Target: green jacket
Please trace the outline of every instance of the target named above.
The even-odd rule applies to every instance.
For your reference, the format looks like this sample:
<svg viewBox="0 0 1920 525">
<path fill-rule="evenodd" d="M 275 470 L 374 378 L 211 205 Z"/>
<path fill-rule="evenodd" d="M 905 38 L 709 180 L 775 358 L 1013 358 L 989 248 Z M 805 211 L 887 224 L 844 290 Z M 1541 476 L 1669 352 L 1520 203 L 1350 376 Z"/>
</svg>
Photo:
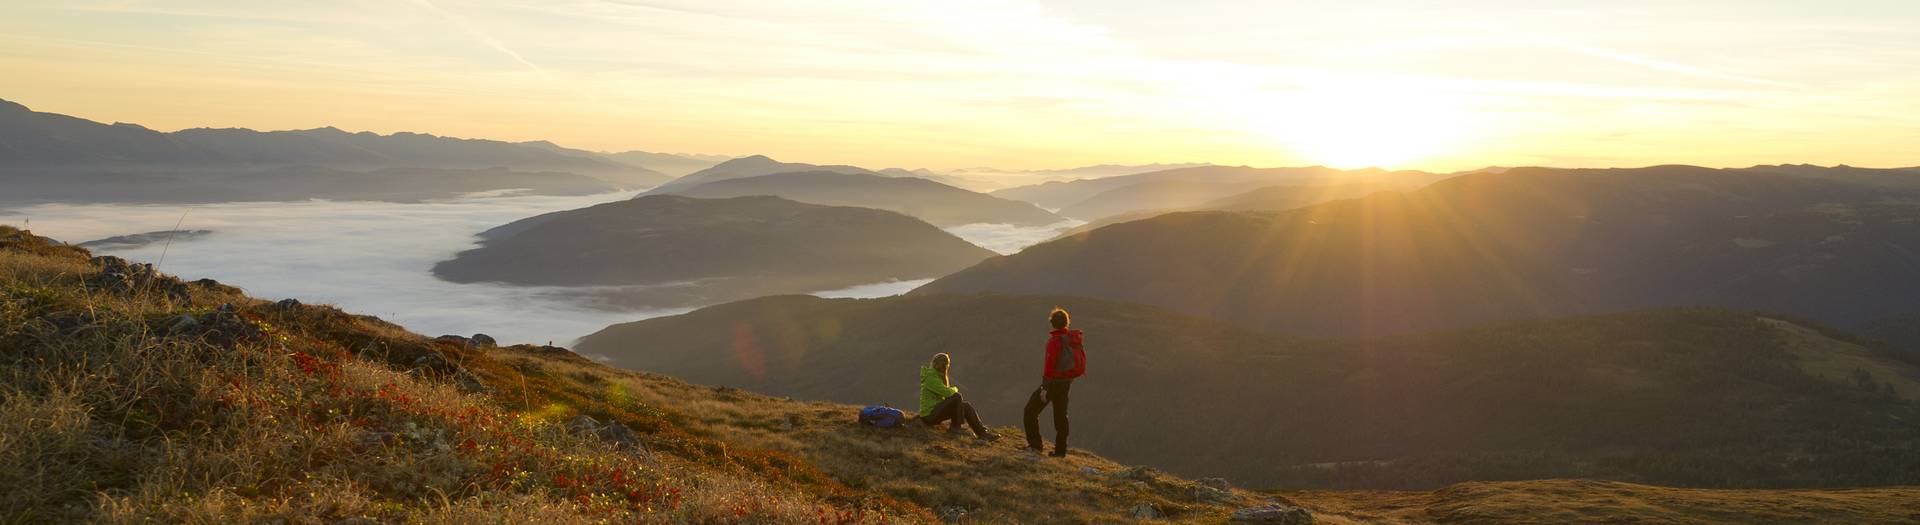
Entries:
<svg viewBox="0 0 1920 525">
<path fill-rule="evenodd" d="M 957 387 L 947 386 L 943 380 L 942 374 L 930 365 L 923 365 L 920 369 L 921 386 L 920 391 L 920 407 L 919 414 L 924 417 L 929 414 L 937 404 L 960 391 Z"/>
</svg>

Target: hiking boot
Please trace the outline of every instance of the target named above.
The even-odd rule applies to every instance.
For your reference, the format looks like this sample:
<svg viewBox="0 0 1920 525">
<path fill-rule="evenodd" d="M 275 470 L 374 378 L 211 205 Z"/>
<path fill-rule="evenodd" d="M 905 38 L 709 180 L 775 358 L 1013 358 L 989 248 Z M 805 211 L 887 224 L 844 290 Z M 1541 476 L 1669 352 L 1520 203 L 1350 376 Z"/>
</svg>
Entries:
<svg viewBox="0 0 1920 525">
<path fill-rule="evenodd" d="M 1060 458 L 1066 457 L 1068 454 L 1066 449 L 1062 448 L 1057 448 L 1049 454 L 1047 454 L 1051 457 Z"/>
<path fill-rule="evenodd" d="M 1030 461 L 1038 461 L 1043 458 L 1041 449 L 1025 448 L 1019 454 L 1020 458 Z"/>
<path fill-rule="evenodd" d="M 977 436 L 976 439 L 982 442 L 989 443 L 998 441 L 1002 437 L 995 433 L 990 432 Z"/>
</svg>

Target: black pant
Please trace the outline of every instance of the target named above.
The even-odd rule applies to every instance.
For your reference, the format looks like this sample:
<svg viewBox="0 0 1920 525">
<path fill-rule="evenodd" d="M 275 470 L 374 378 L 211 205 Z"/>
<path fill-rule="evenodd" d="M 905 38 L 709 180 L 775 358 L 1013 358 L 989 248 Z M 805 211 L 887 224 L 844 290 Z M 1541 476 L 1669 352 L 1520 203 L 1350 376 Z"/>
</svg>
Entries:
<svg viewBox="0 0 1920 525">
<path fill-rule="evenodd" d="M 1043 447 L 1039 429 L 1038 417 L 1040 413 L 1048 404 L 1052 405 L 1053 424 L 1056 430 L 1055 451 L 1066 451 L 1069 428 L 1068 406 L 1072 379 L 1052 379 L 1044 382 L 1031 396 L 1025 407 L 1023 419 L 1026 437 L 1030 448 L 1038 450 Z"/>
<path fill-rule="evenodd" d="M 950 428 L 956 431 L 963 420 L 969 425 L 976 436 L 983 436 L 987 433 L 973 406 L 966 402 L 960 393 L 957 392 L 943 400 L 932 409 L 928 414 L 922 415 L 921 421 L 928 426 L 935 426 L 944 421 L 951 421 Z"/>
</svg>

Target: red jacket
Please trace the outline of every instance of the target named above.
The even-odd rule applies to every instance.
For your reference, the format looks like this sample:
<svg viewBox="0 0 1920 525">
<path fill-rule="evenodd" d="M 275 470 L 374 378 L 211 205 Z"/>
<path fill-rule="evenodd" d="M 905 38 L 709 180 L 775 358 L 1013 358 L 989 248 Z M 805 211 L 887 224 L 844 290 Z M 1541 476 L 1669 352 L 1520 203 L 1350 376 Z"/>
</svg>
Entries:
<svg viewBox="0 0 1920 525">
<path fill-rule="evenodd" d="M 1051 332 L 1045 348 L 1045 360 L 1043 364 L 1043 380 L 1070 378 L 1076 378 L 1081 376 L 1085 373 L 1086 363 L 1084 348 L 1083 333 L 1078 330 L 1062 329 Z M 1061 372 L 1055 370 L 1056 358 L 1061 350 L 1060 339 L 1061 334 L 1066 334 L 1069 340 L 1076 366 L 1072 370 Z"/>
</svg>

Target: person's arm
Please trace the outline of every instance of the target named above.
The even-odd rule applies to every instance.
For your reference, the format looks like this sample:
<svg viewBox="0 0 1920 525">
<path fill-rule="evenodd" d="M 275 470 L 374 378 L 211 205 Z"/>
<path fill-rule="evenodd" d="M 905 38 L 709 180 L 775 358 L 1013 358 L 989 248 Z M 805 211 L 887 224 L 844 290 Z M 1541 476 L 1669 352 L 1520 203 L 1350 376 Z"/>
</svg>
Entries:
<svg viewBox="0 0 1920 525">
<path fill-rule="evenodd" d="M 1042 379 L 1043 384 L 1049 379 L 1052 373 L 1052 368 L 1060 351 L 1059 344 L 1062 338 L 1055 336 L 1050 336 L 1045 348 L 1044 355 Z"/>
</svg>

